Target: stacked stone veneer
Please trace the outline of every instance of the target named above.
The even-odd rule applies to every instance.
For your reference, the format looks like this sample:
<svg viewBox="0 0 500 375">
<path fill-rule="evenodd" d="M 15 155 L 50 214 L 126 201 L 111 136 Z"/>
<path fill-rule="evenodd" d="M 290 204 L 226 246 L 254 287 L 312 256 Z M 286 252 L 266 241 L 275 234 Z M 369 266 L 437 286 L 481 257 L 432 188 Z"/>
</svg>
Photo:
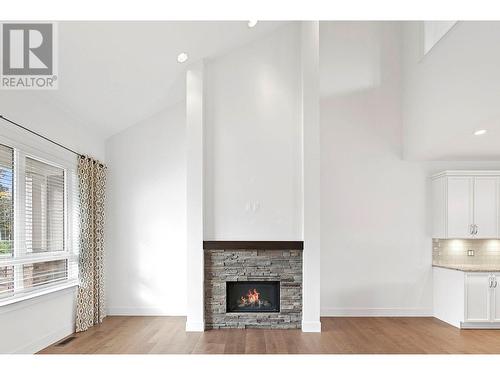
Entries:
<svg viewBox="0 0 500 375">
<path fill-rule="evenodd" d="M 302 250 L 205 250 L 205 329 L 235 328 L 297 329 L 301 327 L 302 309 Z M 280 312 L 272 313 L 226 313 L 226 281 L 280 281 Z"/>
</svg>

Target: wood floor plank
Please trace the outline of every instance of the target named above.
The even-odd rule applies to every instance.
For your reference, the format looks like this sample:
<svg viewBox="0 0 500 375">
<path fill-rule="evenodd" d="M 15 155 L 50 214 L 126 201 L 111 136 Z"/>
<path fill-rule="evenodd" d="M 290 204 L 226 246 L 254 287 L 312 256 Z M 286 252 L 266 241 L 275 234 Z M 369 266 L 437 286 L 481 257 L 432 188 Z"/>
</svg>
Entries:
<svg viewBox="0 0 500 375">
<path fill-rule="evenodd" d="M 227 354 L 239 354 L 245 352 L 246 330 L 232 329 L 227 331 L 226 342 L 224 353 Z"/>
<path fill-rule="evenodd" d="M 265 330 L 259 329 L 250 329 L 246 331 L 245 340 L 245 354 L 267 354 L 266 346 L 265 335 Z"/>
<path fill-rule="evenodd" d="M 41 351 L 40 354 L 142 354 L 146 353 L 167 354 L 354 354 L 500 354 L 500 330 L 460 330 L 434 318 L 408 318 L 376 317 L 356 318 L 352 317 L 322 318 L 322 333 L 305 333 L 298 330 L 238 329 L 212 330 L 204 332 L 185 332 L 185 317 L 136 317 L 114 316 L 106 318 L 102 324 L 82 333 L 73 334 L 77 338 L 62 346 L 53 345 Z"/>
</svg>

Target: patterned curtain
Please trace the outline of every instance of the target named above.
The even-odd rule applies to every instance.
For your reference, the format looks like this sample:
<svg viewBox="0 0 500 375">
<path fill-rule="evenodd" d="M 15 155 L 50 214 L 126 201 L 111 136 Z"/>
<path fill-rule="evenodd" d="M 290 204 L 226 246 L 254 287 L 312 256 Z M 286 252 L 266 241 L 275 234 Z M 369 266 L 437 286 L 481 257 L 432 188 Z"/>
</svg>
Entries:
<svg viewBox="0 0 500 375">
<path fill-rule="evenodd" d="M 84 331 L 94 325 L 101 323 L 105 316 L 104 295 L 104 211 L 106 172 L 106 166 L 98 161 L 86 156 L 80 156 L 78 163 L 78 172 L 80 203 L 80 240 L 79 273 L 80 283 L 78 293 L 76 315 L 76 332 Z"/>
</svg>

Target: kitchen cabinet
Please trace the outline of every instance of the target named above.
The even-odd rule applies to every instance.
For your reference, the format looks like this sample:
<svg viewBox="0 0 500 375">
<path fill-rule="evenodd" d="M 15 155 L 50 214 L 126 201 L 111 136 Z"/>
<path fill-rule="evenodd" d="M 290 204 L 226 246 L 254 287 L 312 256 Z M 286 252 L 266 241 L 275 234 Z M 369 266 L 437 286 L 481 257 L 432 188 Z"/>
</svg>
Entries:
<svg viewBox="0 0 500 375">
<path fill-rule="evenodd" d="M 432 176 L 432 212 L 433 238 L 449 239 L 454 238 L 467 238 L 486 239 L 499 238 L 499 201 L 500 171 L 446 171 Z"/>
<path fill-rule="evenodd" d="M 495 322 L 499 322 L 500 324 L 500 273 L 496 273 L 491 276 L 493 276 L 492 283 L 493 281 L 492 288 L 494 292 L 491 298 L 492 315 L 491 320 Z"/>
<path fill-rule="evenodd" d="M 447 197 L 446 205 L 447 231 L 447 238 L 466 238 L 472 236 L 473 210 L 473 177 L 449 177 L 446 179 Z"/>
<path fill-rule="evenodd" d="M 491 321 L 492 314 L 491 313 L 492 290 L 491 285 L 491 275 L 487 273 L 466 273 L 465 278 L 465 322 L 487 322 Z"/>
<path fill-rule="evenodd" d="M 468 272 L 433 266 L 433 273 L 434 284 L 433 297 L 434 310 L 433 314 L 435 317 L 459 328 L 467 328 L 500 329 L 500 272 Z"/>
<path fill-rule="evenodd" d="M 499 177 L 474 177 L 473 192 L 473 216 L 472 220 L 475 227 L 475 238 L 498 238 L 499 223 L 498 216 L 499 212 L 498 201 L 498 195 Z"/>
</svg>

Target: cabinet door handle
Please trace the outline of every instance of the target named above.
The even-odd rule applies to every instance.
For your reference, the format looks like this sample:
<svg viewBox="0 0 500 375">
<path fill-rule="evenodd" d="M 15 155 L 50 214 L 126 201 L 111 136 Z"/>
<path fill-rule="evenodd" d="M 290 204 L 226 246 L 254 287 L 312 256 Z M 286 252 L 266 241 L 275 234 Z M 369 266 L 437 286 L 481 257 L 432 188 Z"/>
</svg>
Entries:
<svg viewBox="0 0 500 375">
<path fill-rule="evenodd" d="M 489 287 L 492 288 L 496 288 L 498 283 L 495 276 L 490 276 L 489 279 Z"/>
<path fill-rule="evenodd" d="M 474 224 L 475 232 L 474 230 L 474 235 L 477 235 L 478 233 L 478 225 Z"/>
<path fill-rule="evenodd" d="M 473 233 L 473 226 L 471 223 L 469 226 L 469 234 L 472 235 Z"/>
<path fill-rule="evenodd" d="M 493 282 L 491 275 L 489 278 L 489 288 L 492 288 Z"/>
</svg>

